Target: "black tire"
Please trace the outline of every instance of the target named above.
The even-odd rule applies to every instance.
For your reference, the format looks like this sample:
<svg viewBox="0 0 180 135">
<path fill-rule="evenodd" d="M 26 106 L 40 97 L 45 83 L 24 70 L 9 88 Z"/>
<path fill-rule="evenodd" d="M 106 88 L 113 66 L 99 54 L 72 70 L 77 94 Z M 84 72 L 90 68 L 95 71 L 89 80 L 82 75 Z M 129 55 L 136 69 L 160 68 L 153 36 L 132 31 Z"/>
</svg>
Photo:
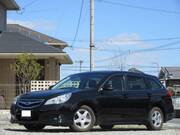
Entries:
<svg viewBox="0 0 180 135">
<path fill-rule="evenodd" d="M 163 125 L 164 119 L 164 115 L 162 111 L 159 107 L 154 107 L 149 111 L 148 118 L 148 122 L 146 124 L 147 129 L 152 130 L 161 130 L 161 129 Z"/>
<path fill-rule="evenodd" d="M 115 126 L 113 125 L 98 125 L 102 128 L 100 129 L 106 130 L 110 130 Z"/>
<path fill-rule="evenodd" d="M 81 106 L 78 110 L 77 108 L 77 111 L 75 111 L 73 118 L 73 123 L 70 127 L 73 131 L 80 132 L 84 132 L 88 131 L 92 129 L 95 123 L 96 119 L 95 115 L 92 109 L 89 107 L 85 105 Z M 80 114 L 81 116 L 84 115 L 86 111 L 87 115 L 83 118 L 81 117 L 81 118 L 77 115 L 79 114 L 78 112 L 80 112 Z M 85 121 L 85 120 L 83 119 L 87 119 L 88 121 L 87 123 L 83 121 Z M 85 126 L 83 128 L 81 124 L 84 123 Z M 84 113 L 81 114 L 81 111 L 83 112 L 84 110 Z M 77 122 L 78 121 L 80 122 Z M 85 125 L 86 124 L 88 125 Z"/>
<path fill-rule="evenodd" d="M 24 126 L 27 130 L 34 131 L 38 131 L 42 130 L 45 126 L 46 125 L 38 124 L 25 124 Z"/>
</svg>

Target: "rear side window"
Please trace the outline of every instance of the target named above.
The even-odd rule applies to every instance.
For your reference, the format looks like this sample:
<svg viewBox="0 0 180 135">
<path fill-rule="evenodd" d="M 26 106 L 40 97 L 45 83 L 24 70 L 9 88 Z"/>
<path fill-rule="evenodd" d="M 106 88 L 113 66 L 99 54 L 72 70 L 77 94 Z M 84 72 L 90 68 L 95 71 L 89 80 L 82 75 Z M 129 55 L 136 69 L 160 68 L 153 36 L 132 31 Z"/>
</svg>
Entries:
<svg viewBox="0 0 180 135">
<path fill-rule="evenodd" d="M 143 77 L 135 76 L 131 75 L 127 75 L 127 90 L 143 90 L 147 89 L 147 86 Z"/>
<path fill-rule="evenodd" d="M 160 89 L 162 88 L 160 84 L 156 81 L 153 79 L 149 79 L 149 83 L 150 83 L 151 90 Z"/>
</svg>

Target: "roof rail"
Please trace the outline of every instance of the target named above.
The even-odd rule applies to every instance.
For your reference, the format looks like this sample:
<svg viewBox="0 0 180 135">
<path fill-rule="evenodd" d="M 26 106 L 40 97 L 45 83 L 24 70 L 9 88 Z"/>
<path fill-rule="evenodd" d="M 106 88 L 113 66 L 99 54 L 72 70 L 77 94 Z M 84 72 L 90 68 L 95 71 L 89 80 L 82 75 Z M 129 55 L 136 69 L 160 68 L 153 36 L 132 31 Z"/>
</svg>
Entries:
<svg viewBox="0 0 180 135">
<path fill-rule="evenodd" d="M 135 73 L 139 73 L 143 74 L 145 73 L 135 68 L 131 68 L 127 71 Z"/>
</svg>

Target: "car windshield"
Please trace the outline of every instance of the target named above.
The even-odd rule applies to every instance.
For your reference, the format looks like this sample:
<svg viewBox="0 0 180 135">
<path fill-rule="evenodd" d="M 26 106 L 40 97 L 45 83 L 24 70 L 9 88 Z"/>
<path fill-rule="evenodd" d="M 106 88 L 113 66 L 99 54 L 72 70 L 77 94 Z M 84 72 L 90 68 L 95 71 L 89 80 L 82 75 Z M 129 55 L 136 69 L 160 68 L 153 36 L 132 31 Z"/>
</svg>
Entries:
<svg viewBox="0 0 180 135">
<path fill-rule="evenodd" d="M 98 86 L 105 76 L 106 75 L 84 75 L 78 74 L 80 75 L 76 74 L 78 75 L 72 75 L 67 77 L 59 82 L 53 87 L 52 86 L 52 90 L 55 89 L 68 89 L 72 88 L 75 89 L 84 89 L 97 88 Z"/>
</svg>

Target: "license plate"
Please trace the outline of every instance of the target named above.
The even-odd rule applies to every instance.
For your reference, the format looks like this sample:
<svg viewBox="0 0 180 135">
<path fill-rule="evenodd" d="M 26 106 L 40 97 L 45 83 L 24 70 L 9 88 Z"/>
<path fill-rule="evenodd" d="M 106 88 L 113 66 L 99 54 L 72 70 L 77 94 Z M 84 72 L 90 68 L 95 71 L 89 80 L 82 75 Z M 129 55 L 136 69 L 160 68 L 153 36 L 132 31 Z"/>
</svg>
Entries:
<svg viewBox="0 0 180 135">
<path fill-rule="evenodd" d="M 21 117 L 31 117 L 31 110 L 22 110 L 21 113 Z"/>
</svg>

